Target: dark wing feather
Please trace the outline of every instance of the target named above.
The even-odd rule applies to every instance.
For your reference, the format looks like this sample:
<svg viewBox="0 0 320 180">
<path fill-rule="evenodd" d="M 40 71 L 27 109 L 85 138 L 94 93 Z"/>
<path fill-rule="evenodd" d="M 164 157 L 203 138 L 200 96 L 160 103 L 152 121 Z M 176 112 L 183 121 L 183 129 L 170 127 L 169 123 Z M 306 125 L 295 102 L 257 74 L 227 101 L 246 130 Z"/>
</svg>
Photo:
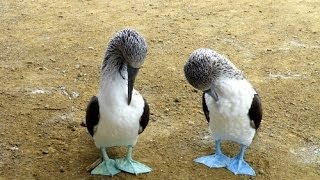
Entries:
<svg viewBox="0 0 320 180">
<path fill-rule="evenodd" d="M 202 98 L 202 103 L 203 111 L 205 115 L 207 121 L 209 124 L 210 119 L 209 116 L 209 112 L 205 99 L 205 93 L 203 93 Z"/>
<path fill-rule="evenodd" d="M 251 106 L 248 113 L 249 117 L 254 124 L 254 128 L 257 129 L 259 128 L 262 118 L 262 107 L 259 95 L 257 94 L 255 94 L 253 98 Z"/>
<path fill-rule="evenodd" d="M 87 107 L 86 114 L 86 125 L 88 130 L 92 137 L 94 134 L 94 127 L 98 124 L 100 116 L 99 113 L 99 107 L 98 98 L 95 96 L 93 96 L 90 101 Z"/>
<path fill-rule="evenodd" d="M 148 124 L 149 120 L 149 116 L 150 112 L 149 106 L 146 100 L 143 97 L 144 101 L 144 108 L 143 113 L 140 119 L 140 125 L 139 134 L 141 134 L 144 130 Z"/>
</svg>

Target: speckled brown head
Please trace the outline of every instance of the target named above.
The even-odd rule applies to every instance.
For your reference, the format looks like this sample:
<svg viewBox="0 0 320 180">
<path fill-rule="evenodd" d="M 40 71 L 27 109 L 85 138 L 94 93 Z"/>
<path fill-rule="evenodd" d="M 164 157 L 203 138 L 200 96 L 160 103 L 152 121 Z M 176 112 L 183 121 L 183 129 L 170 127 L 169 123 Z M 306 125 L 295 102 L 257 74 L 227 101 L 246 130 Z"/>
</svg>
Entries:
<svg viewBox="0 0 320 180">
<path fill-rule="evenodd" d="M 147 45 L 144 39 L 138 32 L 133 29 L 126 28 L 128 29 L 119 30 L 111 40 L 108 45 L 107 51 L 102 65 L 102 72 L 103 76 L 107 76 L 113 73 L 121 73 L 126 70 L 127 71 L 128 89 L 128 105 L 130 105 L 135 78 L 137 76 L 139 69 L 144 62 L 147 52 Z"/>
<path fill-rule="evenodd" d="M 242 79 L 244 78 L 240 70 L 237 69 L 228 59 L 212 50 L 207 48 L 201 48 L 194 51 L 190 56 L 184 67 L 185 76 L 187 80 L 194 88 L 207 92 L 211 95 L 217 100 L 219 99 L 213 90 L 212 92 L 212 87 L 217 79 L 222 77 L 229 78 Z"/>
<path fill-rule="evenodd" d="M 134 68 L 140 68 L 143 63 L 147 53 L 147 45 L 144 39 L 136 30 L 128 28 L 122 30 L 117 32 L 110 42 L 109 42 L 106 54 L 106 58 L 108 56 L 113 56 L 118 58 L 118 61 L 123 61 L 130 66 Z M 106 60 L 105 63 L 109 63 Z"/>
<path fill-rule="evenodd" d="M 242 74 L 228 59 L 212 50 L 207 48 L 201 48 L 194 51 L 190 56 L 184 67 L 184 71 L 186 79 L 191 85 L 197 89 L 204 91 L 208 90 L 216 79 L 220 77 L 225 77 L 241 79 L 244 78 Z"/>
</svg>

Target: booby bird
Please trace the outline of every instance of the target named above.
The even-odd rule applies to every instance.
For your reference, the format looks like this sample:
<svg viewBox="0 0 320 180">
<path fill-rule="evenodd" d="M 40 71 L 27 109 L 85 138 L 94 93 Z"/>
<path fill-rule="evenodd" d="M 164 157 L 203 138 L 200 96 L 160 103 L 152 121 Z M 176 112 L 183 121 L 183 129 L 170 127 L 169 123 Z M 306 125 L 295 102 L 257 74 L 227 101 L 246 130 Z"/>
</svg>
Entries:
<svg viewBox="0 0 320 180">
<path fill-rule="evenodd" d="M 205 48 L 201 48 L 194 51 L 190 56 L 184 67 L 184 71 L 187 81 L 195 88 L 203 91 L 202 100 L 203 111 L 208 122 L 210 130 L 215 141 L 215 154 L 196 158 L 195 162 L 201 163 L 211 168 L 216 168 L 225 167 L 235 174 L 242 174 L 255 176 L 255 172 L 251 166 L 244 160 L 244 153 L 246 149 L 251 143 L 262 119 L 262 108 L 260 99 L 258 94 L 253 87 L 245 78 L 241 71 L 225 57 L 210 49 Z M 221 140 L 229 140 L 241 144 L 240 153 L 232 159 L 224 155 L 220 148 Z"/>
<path fill-rule="evenodd" d="M 147 52 L 147 45 L 143 37 L 136 31 L 132 29 L 124 29 L 116 33 L 116 34 L 109 43 L 106 52 L 102 65 L 101 72 L 100 87 L 97 95 L 92 97 L 87 107 L 86 118 L 87 129 L 92 136 L 96 146 L 100 149 L 103 160 L 96 168 L 91 171 L 91 174 L 106 175 L 114 175 L 120 172 L 120 170 L 134 174 L 151 172 L 151 168 L 132 159 L 132 149 L 135 145 L 139 134 L 143 132 L 147 125 L 149 120 L 149 106 L 145 99 L 133 87 L 139 69 L 144 62 Z M 125 158 L 113 160 L 107 156 L 106 148 L 116 146 L 127 146 L 128 150 Z"/>
</svg>

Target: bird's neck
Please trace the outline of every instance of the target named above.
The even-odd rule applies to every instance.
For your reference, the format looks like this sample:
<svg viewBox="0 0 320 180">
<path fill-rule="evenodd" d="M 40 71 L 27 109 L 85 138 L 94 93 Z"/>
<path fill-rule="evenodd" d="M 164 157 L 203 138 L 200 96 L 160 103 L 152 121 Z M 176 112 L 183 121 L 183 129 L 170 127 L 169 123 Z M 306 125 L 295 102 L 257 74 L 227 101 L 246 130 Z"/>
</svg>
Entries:
<svg viewBox="0 0 320 180">
<path fill-rule="evenodd" d="M 125 70 L 126 72 L 126 67 L 127 67 L 123 57 L 120 52 L 120 51 L 116 50 L 112 51 L 108 50 L 102 64 L 101 73 L 103 78 L 106 77 L 110 76 L 113 74 L 120 73 L 125 79 L 124 72 Z"/>
<path fill-rule="evenodd" d="M 214 79 L 225 78 L 237 79 L 239 80 L 244 79 L 243 73 L 232 63 L 231 62 L 226 60 L 227 59 L 221 59 L 223 60 L 213 62 L 213 71 Z"/>
<path fill-rule="evenodd" d="M 214 78 L 212 78 L 217 80 L 220 79 L 233 79 L 240 80 L 244 79 L 244 75 L 243 74 L 240 70 L 236 69 L 222 69 L 214 73 Z"/>
<path fill-rule="evenodd" d="M 104 73 L 101 77 L 100 82 L 99 94 L 104 97 L 108 99 L 111 98 L 112 100 L 113 96 L 122 96 L 127 97 L 128 82 L 127 77 L 127 71 L 125 70 L 123 70 L 119 72 L 119 68 L 118 70 L 114 70 L 104 71 Z M 127 68 L 122 68 L 125 69 Z"/>
</svg>

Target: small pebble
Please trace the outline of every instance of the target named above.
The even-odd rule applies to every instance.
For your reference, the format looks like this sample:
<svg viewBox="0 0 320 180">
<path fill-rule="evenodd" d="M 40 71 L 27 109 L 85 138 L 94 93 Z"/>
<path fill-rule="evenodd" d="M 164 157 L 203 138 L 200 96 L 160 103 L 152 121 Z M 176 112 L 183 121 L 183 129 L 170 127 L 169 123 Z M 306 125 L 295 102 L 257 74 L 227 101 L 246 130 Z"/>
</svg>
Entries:
<svg viewBox="0 0 320 180">
<path fill-rule="evenodd" d="M 74 99 L 79 97 L 81 95 L 77 92 L 72 92 L 71 95 L 72 99 L 73 97 Z"/>
<path fill-rule="evenodd" d="M 9 148 L 11 149 L 9 150 L 14 151 L 19 150 L 19 148 L 15 146 Z"/>
<path fill-rule="evenodd" d="M 78 73 L 77 77 L 83 77 L 87 75 L 86 73 Z"/>
<path fill-rule="evenodd" d="M 188 125 L 193 125 L 196 124 L 192 121 L 188 121 Z"/>
<path fill-rule="evenodd" d="M 65 172 L 64 167 L 61 166 L 60 169 L 61 174 L 62 173 Z"/>
<path fill-rule="evenodd" d="M 263 169 L 259 169 L 258 173 L 259 171 L 259 174 L 263 174 L 261 175 L 265 174 L 265 171 Z"/>
<path fill-rule="evenodd" d="M 177 96 L 174 100 L 174 102 L 179 103 L 177 102 L 181 102 L 181 101 Z"/>
<path fill-rule="evenodd" d="M 40 150 L 42 151 L 42 154 L 48 154 L 50 152 L 48 150 L 44 149 Z"/>
<path fill-rule="evenodd" d="M 83 73 L 79 73 L 78 72 L 77 77 L 83 77 L 84 76 Z"/>
</svg>

